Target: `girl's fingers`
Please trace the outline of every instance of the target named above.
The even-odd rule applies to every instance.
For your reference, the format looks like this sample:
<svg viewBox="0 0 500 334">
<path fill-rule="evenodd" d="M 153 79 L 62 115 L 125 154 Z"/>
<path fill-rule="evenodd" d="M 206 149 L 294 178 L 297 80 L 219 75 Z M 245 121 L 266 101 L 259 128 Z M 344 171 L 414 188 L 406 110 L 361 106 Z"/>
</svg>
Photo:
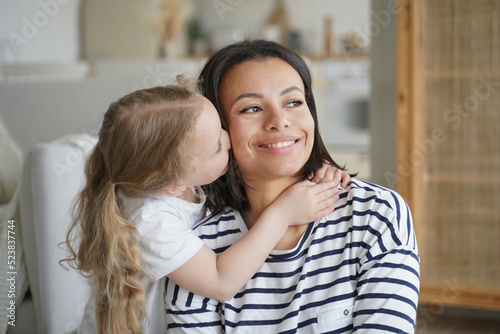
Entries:
<svg viewBox="0 0 500 334">
<path fill-rule="evenodd" d="M 336 169 L 332 178 L 333 182 L 338 185 L 341 181 L 342 177 L 342 171 L 338 169 Z"/>
<path fill-rule="evenodd" d="M 334 195 L 330 198 L 324 200 L 317 204 L 320 206 L 318 206 L 319 210 L 318 210 L 316 215 L 316 219 L 320 219 L 333 212 L 336 206 L 332 204 L 336 203 L 339 199 L 339 195 L 337 194 L 338 195 Z"/>
<path fill-rule="evenodd" d="M 338 188 L 334 188 L 336 189 L 327 190 L 318 195 L 318 199 L 319 199 L 318 203 L 321 205 L 330 205 L 335 203 L 339 198 L 339 192 Z M 328 204 L 325 203 L 329 202 L 328 203 Z"/>
<path fill-rule="evenodd" d="M 342 187 L 345 188 L 347 188 L 349 186 L 350 182 L 350 177 L 346 172 L 347 176 L 346 179 L 345 177 L 342 183 Z"/>
<path fill-rule="evenodd" d="M 314 177 L 312 178 L 312 182 L 316 183 L 320 183 L 321 181 L 324 177 L 326 170 L 327 169 L 323 167 L 314 172 Z"/>
<path fill-rule="evenodd" d="M 334 211 L 334 207 L 332 206 L 328 206 L 318 211 L 314 218 L 314 220 L 317 220 L 322 218 L 328 215 Z"/>
<path fill-rule="evenodd" d="M 330 190 L 334 190 L 338 191 L 338 189 L 335 183 L 331 182 L 323 182 L 325 183 L 321 183 L 315 184 L 313 186 L 313 194 L 315 194 L 317 195 Z"/>
<path fill-rule="evenodd" d="M 350 175 L 346 172 L 342 172 L 341 174 L 342 182 L 341 184 L 342 188 L 345 188 L 349 186 L 351 179 Z"/>
</svg>

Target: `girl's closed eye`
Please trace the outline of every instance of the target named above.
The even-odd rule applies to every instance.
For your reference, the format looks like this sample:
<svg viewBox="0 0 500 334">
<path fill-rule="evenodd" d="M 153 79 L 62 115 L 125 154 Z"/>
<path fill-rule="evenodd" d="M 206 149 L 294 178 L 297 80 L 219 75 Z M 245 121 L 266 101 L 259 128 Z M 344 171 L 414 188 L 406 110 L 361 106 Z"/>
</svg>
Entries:
<svg viewBox="0 0 500 334">
<path fill-rule="evenodd" d="M 222 142 L 223 141 L 219 140 L 218 147 L 216 151 L 216 153 L 217 153 L 221 152 L 222 148 Z"/>
</svg>

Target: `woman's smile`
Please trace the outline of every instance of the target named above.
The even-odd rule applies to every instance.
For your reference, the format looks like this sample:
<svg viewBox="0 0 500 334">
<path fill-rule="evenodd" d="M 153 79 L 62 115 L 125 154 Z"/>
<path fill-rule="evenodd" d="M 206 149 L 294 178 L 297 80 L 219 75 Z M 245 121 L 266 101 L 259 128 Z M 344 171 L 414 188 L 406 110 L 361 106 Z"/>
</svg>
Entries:
<svg viewBox="0 0 500 334">
<path fill-rule="evenodd" d="M 274 154 L 284 154 L 288 153 L 292 151 L 296 148 L 296 144 L 298 143 L 300 139 L 292 138 L 281 138 L 279 139 L 267 141 L 259 144 L 258 143 L 258 147 L 262 149 L 266 152 Z"/>
</svg>

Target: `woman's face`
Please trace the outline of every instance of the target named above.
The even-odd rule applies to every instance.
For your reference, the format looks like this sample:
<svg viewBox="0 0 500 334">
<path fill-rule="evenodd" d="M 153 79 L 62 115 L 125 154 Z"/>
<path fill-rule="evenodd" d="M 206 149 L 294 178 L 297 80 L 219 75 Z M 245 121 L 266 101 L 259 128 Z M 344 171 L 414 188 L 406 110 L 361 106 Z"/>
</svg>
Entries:
<svg viewBox="0 0 500 334">
<path fill-rule="evenodd" d="M 314 139 L 314 121 L 305 99 L 305 94 L 302 79 L 296 70 L 283 60 L 276 58 L 270 58 L 262 61 L 248 61 L 235 66 L 225 75 L 219 88 L 219 99 L 223 115 L 229 130 L 234 156 L 245 181 L 269 180 L 293 176 L 302 168 L 309 158 L 312 150 Z"/>
</svg>

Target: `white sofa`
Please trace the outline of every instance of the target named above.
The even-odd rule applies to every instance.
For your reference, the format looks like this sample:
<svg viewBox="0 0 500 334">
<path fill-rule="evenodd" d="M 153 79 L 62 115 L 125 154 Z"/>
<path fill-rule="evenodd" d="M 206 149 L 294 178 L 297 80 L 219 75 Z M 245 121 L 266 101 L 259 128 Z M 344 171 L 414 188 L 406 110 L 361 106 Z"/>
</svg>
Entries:
<svg viewBox="0 0 500 334">
<path fill-rule="evenodd" d="M 27 269 L 31 300 L 26 298 L 19 311 L 18 325 L 32 323 L 37 329 L 30 329 L 30 333 L 70 333 L 76 331 L 83 315 L 90 288 L 83 277 L 79 276 L 75 270 L 64 269 L 58 262 L 68 254 L 58 244 L 64 241 L 70 217 L 70 210 L 72 201 L 84 182 L 83 168 L 86 149 L 76 143 L 72 145 L 69 141 L 39 144 L 31 150 L 26 158 L 23 170 L 19 195 L 21 236 Z M 34 314 L 36 321 L 22 318 L 27 317 L 31 318 Z M 16 327 L 9 327 L 9 333 Z"/>
<path fill-rule="evenodd" d="M 65 239 L 72 200 L 83 184 L 84 151 L 88 148 L 89 136 L 96 135 L 104 113 L 111 102 L 135 89 L 156 85 L 154 80 L 145 81 L 146 72 L 126 75 L 112 75 L 68 81 L 24 82 L 0 81 L 0 119 L 17 145 L 23 150 L 24 166 L 16 194 L 19 204 L 18 245 L 23 244 L 22 249 L 16 249 L 18 262 L 22 261 L 26 267 L 29 292 L 16 308 L 16 326 L 7 326 L 7 333 L 44 334 L 75 333 L 83 316 L 89 285 L 73 270 L 66 270 L 58 262 L 68 254 L 57 245 Z M 172 69 L 172 79 L 181 69 Z M 81 134 L 72 137 L 67 134 Z M 18 290 L 24 288 L 19 283 Z"/>
</svg>

